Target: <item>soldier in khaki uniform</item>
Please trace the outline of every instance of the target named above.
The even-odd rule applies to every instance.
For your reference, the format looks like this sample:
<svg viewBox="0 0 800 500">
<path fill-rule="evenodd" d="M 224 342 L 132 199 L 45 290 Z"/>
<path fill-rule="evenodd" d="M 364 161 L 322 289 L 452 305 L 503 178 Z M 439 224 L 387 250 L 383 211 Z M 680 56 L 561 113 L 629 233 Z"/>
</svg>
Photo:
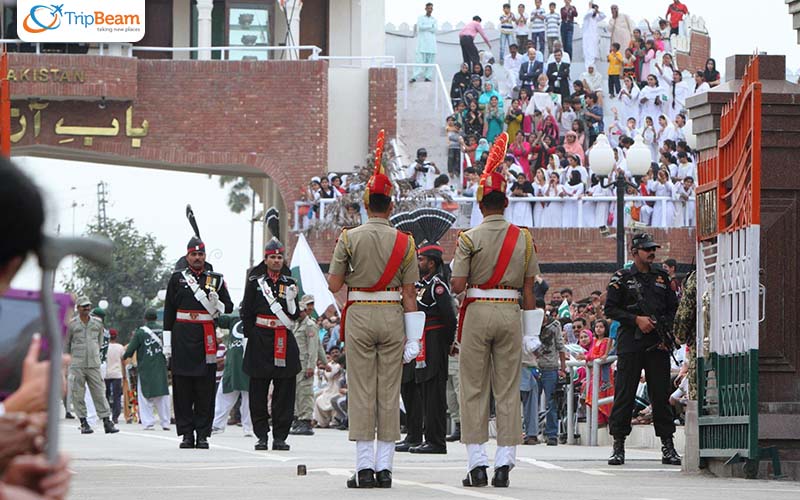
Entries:
<svg viewBox="0 0 800 500">
<path fill-rule="evenodd" d="M 85 390 L 88 385 L 93 402 L 96 408 L 98 417 L 103 419 L 105 433 L 114 433 L 119 432 L 109 418 L 111 413 L 105 394 L 105 385 L 100 372 L 100 347 L 103 340 L 104 330 L 103 323 L 98 319 L 90 316 L 91 302 L 86 296 L 79 298 L 77 302 L 78 315 L 69 322 L 65 351 L 72 356 L 69 375 L 71 383 L 73 405 L 75 412 L 81 423 L 80 429 L 82 434 L 94 433 L 87 421 L 87 412 L 85 400 Z"/>
<path fill-rule="evenodd" d="M 484 218 L 480 225 L 460 235 L 453 263 L 452 289 L 454 293 L 466 292 L 460 315 L 460 369 L 461 441 L 466 444 L 469 457 L 468 476 L 461 482 L 465 486 L 486 486 L 488 461 L 485 450 L 488 434 L 489 395 L 491 390 L 495 396 L 497 421 L 497 451 L 495 456 L 493 486 L 507 488 L 509 471 L 515 464 L 516 445 L 521 442 L 520 402 L 519 391 L 521 353 L 535 351 L 539 346 L 538 338 L 544 311 L 535 309 L 534 281 L 539 269 L 530 233 L 507 222 L 502 215 L 507 204 L 505 175 L 498 170 L 505 155 L 508 136 L 504 133 L 499 135 L 491 149 L 484 174 L 480 180 L 476 197 Z M 522 304 L 524 310 L 520 319 L 519 289 L 523 289 Z"/>
<path fill-rule="evenodd" d="M 396 229 L 387 221 L 394 205 L 391 200 L 392 186 L 382 167 L 383 131 L 380 132 L 376 152 L 376 171 L 368 182 L 365 197 L 370 220 L 356 228 L 342 231 L 335 248 L 329 271 L 329 289 L 335 293 L 346 283 L 348 287 L 348 300 L 342 319 L 342 337 L 346 343 L 348 383 L 349 438 L 356 442 L 357 457 L 356 472 L 346 485 L 352 488 L 391 487 L 394 442 L 400 438 L 399 405 L 402 364 L 418 356 L 424 323 L 424 313 L 416 312 L 416 296 L 415 283 L 419 278 L 414 239 Z M 374 442 L 377 433 L 377 449 Z"/>
<path fill-rule="evenodd" d="M 301 366 L 301 371 L 297 376 L 296 384 L 295 413 L 296 424 L 289 433 L 293 435 L 314 435 L 311 424 L 314 402 L 313 385 L 315 368 L 318 363 L 327 364 L 327 359 L 321 345 L 318 326 L 311 315 L 314 309 L 314 295 L 304 295 L 299 302 L 300 310 L 300 319 L 295 330 L 295 337 L 298 346 Z"/>
</svg>

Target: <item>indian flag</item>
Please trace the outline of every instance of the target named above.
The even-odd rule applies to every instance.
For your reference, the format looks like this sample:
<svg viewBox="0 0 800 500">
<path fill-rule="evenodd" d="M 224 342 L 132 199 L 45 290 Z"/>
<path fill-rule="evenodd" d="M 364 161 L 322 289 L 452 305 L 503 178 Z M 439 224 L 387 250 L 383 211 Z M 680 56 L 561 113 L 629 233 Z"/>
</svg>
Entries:
<svg viewBox="0 0 800 500">
<path fill-rule="evenodd" d="M 569 305 L 566 299 L 564 299 L 558 308 L 558 317 L 561 318 L 571 318 L 570 310 L 569 309 Z"/>
<path fill-rule="evenodd" d="M 307 294 L 312 294 L 315 299 L 315 310 L 319 316 L 332 304 L 338 309 L 333 295 L 328 289 L 327 281 L 304 235 L 300 234 L 292 255 L 290 267 L 292 277 L 296 280 L 301 294 L 300 296 Z"/>
</svg>

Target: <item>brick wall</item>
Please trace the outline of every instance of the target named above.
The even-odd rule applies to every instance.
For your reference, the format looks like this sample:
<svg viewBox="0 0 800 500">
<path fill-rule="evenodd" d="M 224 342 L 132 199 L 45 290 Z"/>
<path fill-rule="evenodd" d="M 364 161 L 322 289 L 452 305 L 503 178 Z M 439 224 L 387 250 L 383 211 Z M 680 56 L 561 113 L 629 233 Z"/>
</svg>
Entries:
<svg viewBox="0 0 800 500">
<path fill-rule="evenodd" d="M 710 55 L 710 49 L 711 39 L 707 34 L 703 34 L 692 32 L 690 41 L 691 53 L 686 53 L 678 52 L 676 59 L 677 66 L 682 70 L 685 69 L 691 72 L 695 72 L 698 70 L 705 69 L 705 64 Z M 720 67 L 719 61 L 716 66 Z"/>
<path fill-rule="evenodd" d="M 369 68 L 369 132 L 370 144 L 374 144 L 375 139 L 380 129 L 384 129 L 387 138 L 395 138 L 397 134 L 397 70 L 393 68 Z"/>
<path fill-rule="evenodd" d="M 43 99 L 52 98 L 83 98 L 90 97 L 98 100 L 102 97 L 113 100 L 134 100 L 137 96 L 137 59 L 124 57 L 73 55 L 41 55 L 25 53 L 9 53 L 9 74 L 13 71 L 17 81 L 9 82 L 12 98 L 38 97 Z M 62 72 L 47 74 L 47 81 L 40 81 L 39 72 L 43 69 L 50 70 L 55 69 L 65 71 L 69 76 L 80 71 L 85 77 L 85 82 L 71 81 L 61 81 Z M 55 76 L 59 81 L 51 81 Z"/>
</svg>

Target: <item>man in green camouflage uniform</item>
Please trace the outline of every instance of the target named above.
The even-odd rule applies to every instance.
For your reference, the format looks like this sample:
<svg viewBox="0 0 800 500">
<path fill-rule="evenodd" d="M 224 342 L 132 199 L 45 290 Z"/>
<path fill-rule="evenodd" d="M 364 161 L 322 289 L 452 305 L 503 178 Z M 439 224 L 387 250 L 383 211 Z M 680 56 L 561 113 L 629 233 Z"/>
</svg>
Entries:
<svg viewBox="0 0 800 500">
<path fill-rule="evenodd" d="M 689 400 L 697 400 L 696 345 L 697 280 L 695 270 L 686 279 L 683 289 L 683 294 L 680 300 L 675 317 L 673 331 L 676 338 L 681 344 L 688 344 L 687 358 L 688 362 L 689 392 Z"/>
</svg>

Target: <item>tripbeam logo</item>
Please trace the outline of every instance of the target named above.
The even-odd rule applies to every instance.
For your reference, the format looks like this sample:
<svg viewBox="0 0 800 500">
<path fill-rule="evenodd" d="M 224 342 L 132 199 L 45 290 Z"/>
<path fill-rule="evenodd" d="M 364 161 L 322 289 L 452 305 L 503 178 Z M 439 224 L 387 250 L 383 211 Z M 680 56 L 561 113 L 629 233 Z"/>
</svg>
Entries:
<svg viewBox="0 0 800 500">
<path fill-rule="evenodd" d="M 81 43 L 96 42 L 135 42 L 141 40 L 145 32 L 145 0 L 66 0 L 62 3 L 54 4 L 46 4 L 39 0 L 18 0 L 17 5 L 18 16 L 17 23 L 17 30 L 21 39 L 27 42 L 77 42 Z"/>
</svg>

